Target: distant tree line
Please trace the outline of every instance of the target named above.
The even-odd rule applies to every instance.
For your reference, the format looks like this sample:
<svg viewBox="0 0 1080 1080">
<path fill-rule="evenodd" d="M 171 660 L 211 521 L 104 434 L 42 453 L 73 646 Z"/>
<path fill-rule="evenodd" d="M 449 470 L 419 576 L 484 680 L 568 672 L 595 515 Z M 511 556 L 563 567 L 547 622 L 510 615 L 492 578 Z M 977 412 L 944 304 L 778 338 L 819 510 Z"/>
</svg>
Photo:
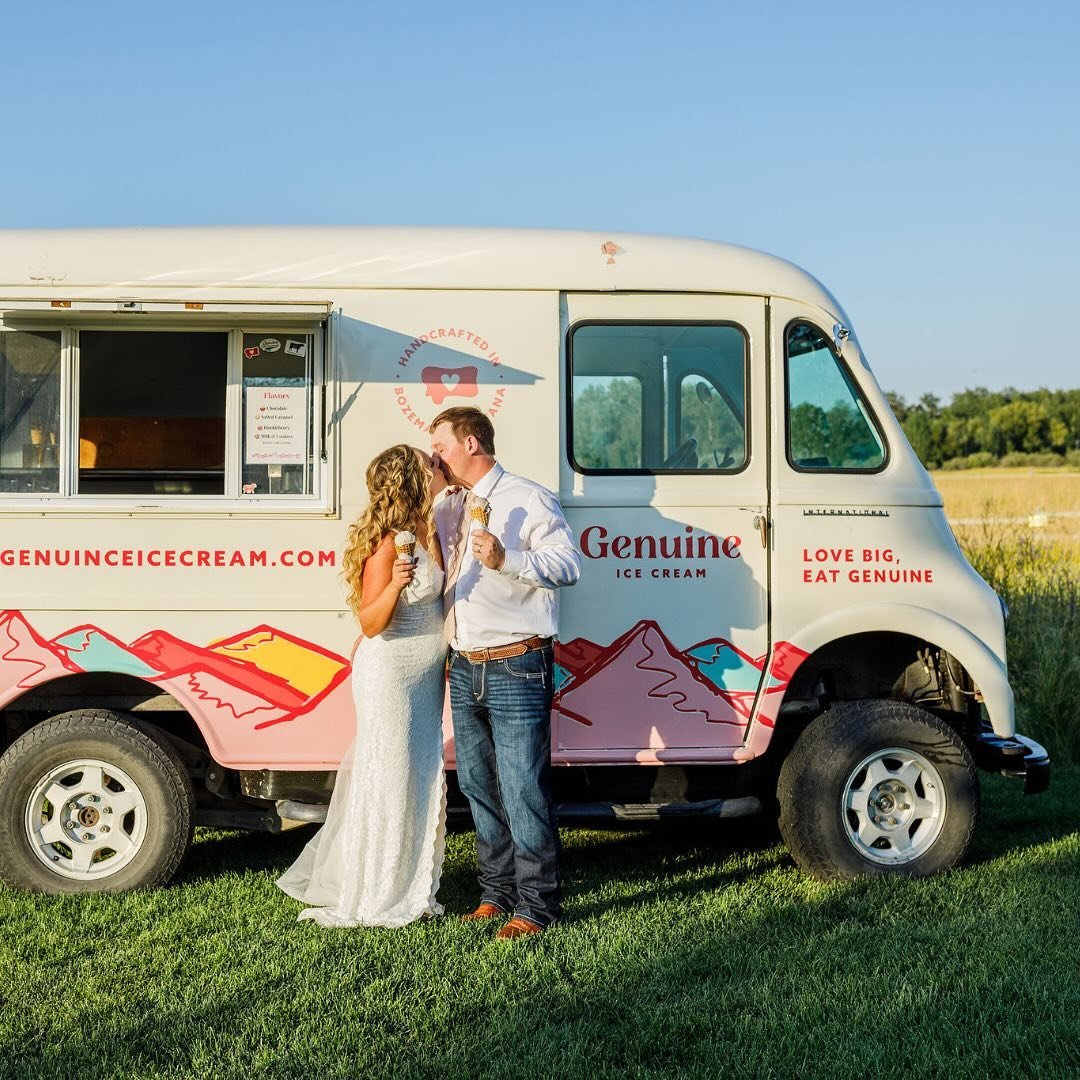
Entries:
<svg viewBox="0 0 1080 1080">
<path fill-rule="evenodd" d="M 999 391 L 978 388 L 957 393 L 947 405 L 932 394 L 924 394 L 917 402 L 909 404 L 899 395 L 891 392 L 886 395 L 916 453 L 928 468 L 959 469 L 999 465 L 1069 466 L 1080 467 L 1080 389 L 1020 391 L 1011 388 Z"/>
</svg>

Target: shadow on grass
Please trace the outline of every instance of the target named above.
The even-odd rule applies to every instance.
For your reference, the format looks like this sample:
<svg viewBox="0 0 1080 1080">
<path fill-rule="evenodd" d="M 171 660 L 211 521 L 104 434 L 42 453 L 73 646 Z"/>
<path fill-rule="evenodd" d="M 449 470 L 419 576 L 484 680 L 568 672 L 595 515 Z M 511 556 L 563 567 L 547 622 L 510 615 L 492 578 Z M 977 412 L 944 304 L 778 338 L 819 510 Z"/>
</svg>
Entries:
<svg viewBox="0 0 1080 1080">
<path fill-rule="evenodd" d="M 980 774 L 982 804 L 979 823 L 965 865 L 975 865 L 990 862 L 1011 852 L 1021 852 L 1080 832 L 1080 768 L 1062 768 L 1053 771 L 1050 791 L 1032 796 L 1025 796 L 1019 783 L 1015 780 Z"/>
<path fill-rule="evenodd" d="M 278 876 L 296 859 L 305 845 L 317 833 L 317 826 L 311 825 L 294 829 L 278 834 L 224 830 L 198 829 L 193 843 L 175 880 L 185 884 L 214 879 L 224 874 L 241 874 L 255 872 L 269 872 Z"/>
<path fill-rule="evenodd" d="M 579 884 L 591 891 L 608 878 L 631 888 L 632 895 L 618 900 L 621 905 L 641 904 L 662 898 L 664 878 L 673 870 L 682 875 L 706 872 L 722 858 L 752 852 L 769 852 L 769 858 L 758 869 L 739 871 L 739 879 L 787 861 L 775 821 L 761 816 L 736 820 L 672 820 L 641 825 L 582 829 L 564 825 L 559 831 L 570 840 L 564 844 L 562 867 L 565 893 L 572 899 Z M 315 834 L 318 826 L 303 826 L 278 835 L 201 829 L 174 881 L 179 885 L 192 885 L 234 875 L 269 873 L 275 878 L 285 871 Z M 461 913 L 475 906 L 477 895 L 474 836 L 471 829 L 458 826 L 451 830 L 439 898 L 449 910 Z M 716 872 L 694 883 L 692 891 L 710 891 L 730 882 L 726 873 Z M 586 916 L 604 908 L 606 900 L 583 905 Z M 598 842 L 583 846 L 573 842 L 574 836 L 594 836 Z"/>
<path fill-rule="evenodd" d="M 568 824 L 560 828 L 566 842 L 562 862 L 564 889 L 573 920 L 592 918 L 609 907 L 631 908 L 664 899 L 672 890 L 680 897 L 717 890 L 793 863 L 783 846 L 775 818 L 763 815 L 737 820 L 675 819 L 655 823 L 578 828 Z M 1024 796 L 1017 782 L 982 774 L 982 815 L 965 865 L 979 865 L 1080 831 L 1080 770 L 1058 770 L 1051 796 Z M 275 879 L 293 862 L 318 826 L 303 826 L 279 835 L 201 830 L 176 880 L 178 884 L 194 884 L 231 875 L 270 873 Z M 472 831 L 458 822 L 449 831 L 447 857 L 439 897 L 450 913 L 462 913 L 474 907 L 478 894 L 475 879 L 475 850 Z M 738 856 L 739 867 L 721 868 L 720 863 Z M 617 896 L 604 887 L 605 883 L 618 883 Z M 585 845 L 574 842 L 576 836 L 595 838 Z M 673 874 L 681 879 L 677 888 L 667 884 Z"/>
<path fill-rule="evenodd" d="M 820 886 L 792 873 L 757 889 L 752 874 L 719 875 L 731 889 L 710 903 L 684 903 L 674 919 L 656 903 L 609 908 L 601 917 L 575 920 L 529 942 L 504 944 L 449 920 L 399 931 L 285 936 L 268 949 L 240 939 L 230 978 L 207 966 L 204 989 L 164 1006 L 158 997 L 102 1012 L 95 1001 L 72 998 L 63 1022 L 12 1047 L 11 1076 L 99 1075 L 107 1059 L 110 1075 L 297 1077 L 714 1076 L 863 1076 L 887 1071 L 940 1076 L 953 1060 L 965 1075 L 1030 1075 L 1076 1058 L 1080 1036 L 1068 978 L 1080 958 L 1077 940 L 1052 928 L 1080 920 L 1080 853 L 1033 852 L 1020 864 L 1002 863 L 991 875 L 959 873 L 925 881 L 867 880 Z M 584 867 L 605 874 L 617 851 L 635 850 L 653 866 L 641 833 L 617 837 L 611 853 Z M 1018 925 L 1016 901 L 1032 905 Z"/>
<path fill-rule="evenodd" d="M 278 836 L 202 832 L 179 882 L 196 886 L 188 896 L 50 898 L 38 908 L 43 944 L 8 989 L 0 1075 L 36 1076 L 359 1076 L 858 1076 L 897 1071 L 940 1076 L 952 1062 L 965 1074 L 1052 1073 L 1080 1054 L 1080 1016 L 1074 989 L 1080 958 L 1080 846 L 1077 841 L 1080 769 L 1059 776 L 1049 795 L 1025 799 L 1014 784 L 987 778 L 972 865 L 930 880 L 875 879 L 822 885 L 794 872 L 768 821 L 664 823 L 644 830 L 566 830 L 567 921 L 536 940 L 508 944 L 491 940 L 491 930 L 446 919 L 393 931 L 328 932 L 291 923 L 294 901 L 269 902 L 266 876 L 283 872 L 315 831 L 309 827 Z M 473 841 L 468 832 L 452 835 L 441 897 L 451 911 L 465 910 L 475 899 Z M 233 888 L 213 888 L 225 877 L 242 878 Z"/>
</svg>

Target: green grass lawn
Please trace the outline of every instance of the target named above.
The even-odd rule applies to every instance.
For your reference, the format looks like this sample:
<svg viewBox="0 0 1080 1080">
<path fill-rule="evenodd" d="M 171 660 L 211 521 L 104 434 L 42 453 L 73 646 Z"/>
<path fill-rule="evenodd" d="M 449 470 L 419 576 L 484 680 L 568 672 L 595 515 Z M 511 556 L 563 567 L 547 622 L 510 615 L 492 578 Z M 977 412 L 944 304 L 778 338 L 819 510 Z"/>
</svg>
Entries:
<svg viewBox="0 0 1080 1080">
<path fill-rule="evenodd" d="M 0 890 L 0 1075 L 65 1077 L 192 1076 L 234 1077 L 477 1076 L 783 1076 L 1078 1075 L 1080 1055 L 1080 768 L 1056 771 L 1050 793 L 1025 799 L 1016 785 L 984 776 L 984 815 L 968 863 L 957 872 L 927 881 L 871 880 L 823 886 L 798 873 L 770 831 L 733 822 L 630 831 L 565 830 L 566 920 L 535 941 L 496 942 L 491 927 L 463 924 L 452 916 L 398 930 L 330 930 L 294 921 L 299 907 L 272 884 L 310 835 L 307 829 L 274 838 L 202 831 L 175 885 L 163 890 L 109 897 L 33 897 Z M 451 914 L 468 910 L 475 902 L 472 835 L 452 835 L 441 896 Z"/>
</svg>

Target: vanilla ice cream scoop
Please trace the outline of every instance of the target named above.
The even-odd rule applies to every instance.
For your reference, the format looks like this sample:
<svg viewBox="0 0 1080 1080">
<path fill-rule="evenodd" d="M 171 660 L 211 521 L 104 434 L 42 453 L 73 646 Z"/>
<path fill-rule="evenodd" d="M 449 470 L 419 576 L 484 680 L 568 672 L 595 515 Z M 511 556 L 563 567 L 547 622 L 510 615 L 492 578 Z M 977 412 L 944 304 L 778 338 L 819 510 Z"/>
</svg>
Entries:
<svg viewBox="0 0 1080 1080">
<path fill-rule="evenodd" d="M 477 498 L 470 509 L 470 520 L 486 530 L 490 519 L 491 509 L 490 504 L 487 499 Z"/>
<path fill-rule="evenodd" d="M 403 556 L 411 558 L 414 552 L 416 543 L 416 536 L 410 531 L 404 530 L 398 532 L 394 538 L 395 547 L 399 557 Z"/>
</svg>

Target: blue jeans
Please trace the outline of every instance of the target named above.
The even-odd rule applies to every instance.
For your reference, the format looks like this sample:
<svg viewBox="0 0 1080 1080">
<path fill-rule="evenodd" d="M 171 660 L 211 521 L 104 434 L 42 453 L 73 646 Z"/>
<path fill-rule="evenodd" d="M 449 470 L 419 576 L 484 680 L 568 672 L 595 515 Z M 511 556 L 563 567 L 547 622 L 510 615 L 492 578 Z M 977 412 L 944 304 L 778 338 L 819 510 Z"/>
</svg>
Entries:
<svg viewBox="0 0 1080 1080">
<path fill-rule="evenodd" d="M 475 826 L 482 902 L 487 901 L 545 927 L 562 912 L 558 861 L 560 849 L 554 806 L 548 783 L 550 767 L 550 714 L 553 692 L 553 649 L 549 647 L 530 651 L 516 657 L 473 664 L 452 650 L 448 681 L 454 726 L 458 784 L 470 803 Z"/>
</svg>

